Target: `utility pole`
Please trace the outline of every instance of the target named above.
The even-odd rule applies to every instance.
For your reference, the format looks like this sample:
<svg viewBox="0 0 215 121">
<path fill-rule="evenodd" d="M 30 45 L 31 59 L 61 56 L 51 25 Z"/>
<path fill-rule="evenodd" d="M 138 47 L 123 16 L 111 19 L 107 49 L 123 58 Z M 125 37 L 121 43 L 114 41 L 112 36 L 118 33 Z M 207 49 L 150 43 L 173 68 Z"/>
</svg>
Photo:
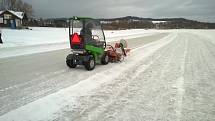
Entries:
<svg viewBox="0 0 215 121">
<path fill-rule="evenodd" d="M 3 0 L 0 0 L 0 10 L 3 10 Z"/>
</svg>

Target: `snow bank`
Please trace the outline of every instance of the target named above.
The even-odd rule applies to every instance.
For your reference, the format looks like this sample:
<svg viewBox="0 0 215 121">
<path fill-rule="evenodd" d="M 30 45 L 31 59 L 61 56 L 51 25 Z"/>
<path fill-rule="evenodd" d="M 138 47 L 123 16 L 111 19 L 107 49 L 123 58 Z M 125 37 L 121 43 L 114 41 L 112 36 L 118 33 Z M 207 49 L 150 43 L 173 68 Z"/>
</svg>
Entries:
<svg viewBox="0 0 215 121">
<path fill-rule="evenodd" d="M 8 47 L 26 46 L 33 45 L 37 45 L 55 43 L 65 42 L 69 41 L 68 38 L 68 28 L 58 28 L 40 27 L 34 27 L 27 30 L 21 30 L 3 29 L 2 32 L 2 36 L 4 43 L 4 44 L 0 46 L 1 48 Z M 146 36 L 146 35 L 158 32 L 159 31 L 153 30 L 147 30 L 139 29 L 135 30 L 121 30 L 105 31 L 105 36 L 106 34 L 107 41 L 114 41 L 118 40 L 114 38 L 125 38 L 123 39 L 134 38 L 140 36 Z"/>
<path fill-rule="evenodd" d="M 22 30 L 4 29 L 2 31 L 2 37 L 4 44 L 0 46 L 0 48 L 4 48 L 4 47 L 8 48 L 9 47 L 26 46 L 32 45 L 47 44 L 54 43 L 65 42 L 66 41 L 68 37 L 68 33 L 66 28 L 48 28 L 40 27 L 42 28 L 37 27 L 33 27 L 35 28 L 30 28 L 33 30 Z"/>
<path fill-rule="evenodd" d="M 146 36 L 148 36 L 164 32 L 166 31 L 160 30 L 156 30 L 150 29 L 152 30 L 136 29 L 132 29 L 130 30 L 109 30 L 108 32 L 108 30 L 104 32 L 106 36 L 106 41 L 108 42 L 117 41 L 121 39 L 129 39 L 141 37 Z"/>
</svg>

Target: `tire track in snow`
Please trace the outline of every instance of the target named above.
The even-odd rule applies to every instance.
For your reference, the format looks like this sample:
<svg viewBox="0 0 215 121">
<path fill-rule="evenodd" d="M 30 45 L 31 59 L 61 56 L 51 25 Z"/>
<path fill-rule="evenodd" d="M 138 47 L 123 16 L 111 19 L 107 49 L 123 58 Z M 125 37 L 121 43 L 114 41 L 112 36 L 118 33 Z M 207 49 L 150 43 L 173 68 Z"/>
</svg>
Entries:
<svg viewBox="0 0 215 121">
<path fill-rule="evenodd" d="M 184 79 L 185 81 L 184 77 L 185 71 L 186 62 L 186 58 L 188 51 L 188 38 L 184 37 L 183 38 L 183 34 L 181 37 L 181 41 L 185 40 L 183 41 L 185 41 L 184 47 L 185 47 L 183 54 L 181 68 L 181 77 L 176 80 L 177 89 L 178 95 L 178 104 L 176 110 L 177 116 L 177 120 L 180 121 L 181 121 L 182 113 L 183 103 L 183 99 L 185 91 L 184 86 Z"/>
<path fill-rule="evenodd" d="M 150 87 L 153 89 L 147 89 L 142 91 L 133 97 L 137 97 L 140 96 L 141 98 L 140 97 L 140 102 L 136 102 L 140 104 L 140 105 L 135 106 L 131 106 L 131 109 L 135 112 L 135 108 L 138 109 L 142 104 L 143 111 L 138 111 L 134 114 L 133 112 L 128 116 L 132 116 L 133 113 L 136 117 L 135 117 L 130 118 L 130 117 L 128 119 L 133 120 L 138 120 L 137 118 L 138 114 L 137 112 L 139 112 L 139 120 L 171 120 L 175 120 L 176 117 L 177 119 L 177 114 L 172 113 L 175 111 L 174 107 L 178 107 L 173 105 L 177 97 L 177 91 L 173 91 L 175 90 L 172 86 L 180 75 L 181 72 L 173 72 L 179 69 L 176 69 L 180 66 L 183 61 L 183 59 L 181 62 L 181 55 L 177 53 L 179 52 L 178 50 L 183 48 L 183 43 L 180 42 L 180 40 L 176 40 L 180 37 L 174 40 L 175 41 L 168 45 L 171 49 L 163 48 L 165 50 L 162 54 L 162 52 L 157 52 L 159 56 L 160 54 L 164 57 L 149 68 L 151 69 L 144 71 L 142 75 L 152 75 L 148 77 L 141 76 L 138 78 L 143 80 L 141 85 L 143 86 L 143 87 L 139 87 L 141 91 L 141 88 L 146 87 Z M 148 90 L 150 90 L 154 92 L 154 93 L 149 92 Z M 141 97 L 141 95 L 148 95 L 146 96 Z M 152 100 L 147 100 L 148 98 L 151 99 Z M 148 112 L 152 112 L 151 114 Z M 173 62 L 176 61 L 177 63 Z M 148 110 L 146 111 L 143 110 Z"/>
<path fill-rule="evenodd" d="M 215 95 L 214 91 L 215 87 L 214 81 L 215 77 L 215 57 L 213 52 L 215 52 L 214 46 L 209 39 L 198 35 L 194 34 L 191 36 L 186 36 L 189 38 L 188 45 L 188 51 L 186 59 L 185 74 L 185 79 L 184 84 L 185 92 L 183 100 L 183 105 L 182 116 L 181 120 L 190 120 L 203 121 L 201 120 L 214 121 L 215 119 L 214 113 L 215 111 L 215 105 L 214 101 L 215 99 Z"/>
</svg>

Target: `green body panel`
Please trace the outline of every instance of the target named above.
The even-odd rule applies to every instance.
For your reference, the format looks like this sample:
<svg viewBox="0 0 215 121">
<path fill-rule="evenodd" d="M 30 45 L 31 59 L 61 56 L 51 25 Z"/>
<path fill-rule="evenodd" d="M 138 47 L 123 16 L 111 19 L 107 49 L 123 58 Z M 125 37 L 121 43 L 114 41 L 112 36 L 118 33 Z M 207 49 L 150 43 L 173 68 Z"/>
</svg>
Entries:
<svg viewBox="0 0 215 121">
<path fill-rule="evenodd" d="M 104 49 L 103 48 L 99 48 L 91 45 L 87 45 L 86 44 L 85 49 L 91 52 L 95 58 L 95 59 L 98 63 L 99 61 L 100 63 L 101 57 L 104 53 Z"/>
<path fill-rule="evenodd" d="M 86 45 L 85 48 L 87 50 L 93 52 L 91 53 L 101 54 L 101 56 L 104 52 L 104 49 L 103 48 L 99 48 L 91 45 Z"/>
</svg>

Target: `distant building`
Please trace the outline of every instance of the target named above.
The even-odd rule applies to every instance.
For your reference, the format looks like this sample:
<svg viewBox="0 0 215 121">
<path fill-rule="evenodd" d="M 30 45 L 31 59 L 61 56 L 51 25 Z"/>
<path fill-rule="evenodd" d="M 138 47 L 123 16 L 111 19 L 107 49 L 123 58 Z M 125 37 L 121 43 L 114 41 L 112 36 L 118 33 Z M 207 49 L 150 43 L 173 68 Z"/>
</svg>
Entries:
<svg viewBox="0 0 215 121">
<path fill-rule="evenodd" d="M 10 10 L 6 10 L 4 11 L 0 11 L 0 27 L 8 27 L 14 29 L 18 28 L 22 28 L 22 27 L 27 21 L 27 17 L 25 13 L 23 12 L 18 12 Z"/>
</svg>

